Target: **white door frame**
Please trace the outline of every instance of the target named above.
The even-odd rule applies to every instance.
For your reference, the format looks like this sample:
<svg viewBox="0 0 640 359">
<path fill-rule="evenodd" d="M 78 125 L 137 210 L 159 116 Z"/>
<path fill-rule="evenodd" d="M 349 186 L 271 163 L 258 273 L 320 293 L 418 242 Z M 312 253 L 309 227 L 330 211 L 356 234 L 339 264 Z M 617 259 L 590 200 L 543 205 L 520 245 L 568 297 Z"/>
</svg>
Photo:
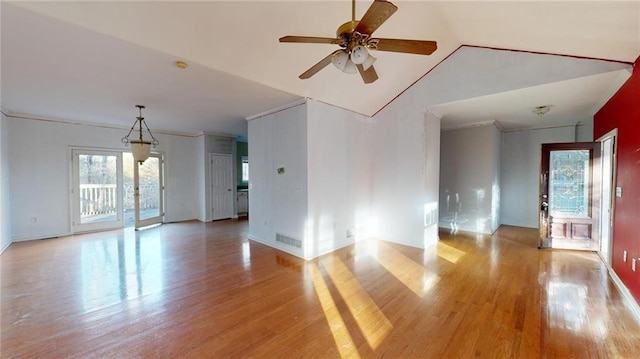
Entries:
<svg viewBox="0 0 640 359">
<path fill-rule="evenodd" d="M 600 228 L 601 234 L 601 239 L 607 238 L 607 241 L 601 240 L 601 244 L 599 254 L 605 263 L 610 267 L 612 263 L 612 252 L 614 221 L 616 173 L 617 163 L 617 137 L 618 129 L 616 128 L 596 140 L 602 144 L 602 149 L 601 154 L 604 155 L 604 148 L 606 140 L 611 140 L 611 153 L 609 162 L 611 175 L 606 179 L 603 172 L 601 187 L 601 191 L 606 190 L 605 180 L 609 188 L 609 202 L 601 201 L 601 209 L 600 213 L 601 219 L 601 224 Z M 609 218 L 605 217 L 608 208 Z M 605 171 L 604 164 L 601 170 Z M 602 164 L 606 163 L 603 158 Z"/>
</svg>

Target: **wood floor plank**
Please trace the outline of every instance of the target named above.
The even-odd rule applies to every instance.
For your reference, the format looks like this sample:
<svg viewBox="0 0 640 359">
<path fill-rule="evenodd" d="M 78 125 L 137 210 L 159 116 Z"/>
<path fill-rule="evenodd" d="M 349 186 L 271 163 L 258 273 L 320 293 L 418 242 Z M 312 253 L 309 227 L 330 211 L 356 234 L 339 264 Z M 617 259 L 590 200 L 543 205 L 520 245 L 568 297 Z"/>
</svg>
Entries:
<svg viewBox="0 0 640 359">
<path fill-rule="evenodd" d="M 248 221 L 230 220 L 211 223 L 188 222 L 165 225 L 138 232 L 128 229 L 13 244 L 0 256 L 1 299 L 0 316 L 0 358 L 140 358 L 145 357 L 214 358 L 448 358 L 453 357 L 512 358 L 635 358 L 640 350 L 640 325 L 625 304 L 596 254 L 555 250 L 537 250 L 537 230 L 503 226 L 493 235 L 441 232 L 439 245 L 423 250 L 375 240 L 364 241 L 308 262 L 247 239 Z"/>
</svg>

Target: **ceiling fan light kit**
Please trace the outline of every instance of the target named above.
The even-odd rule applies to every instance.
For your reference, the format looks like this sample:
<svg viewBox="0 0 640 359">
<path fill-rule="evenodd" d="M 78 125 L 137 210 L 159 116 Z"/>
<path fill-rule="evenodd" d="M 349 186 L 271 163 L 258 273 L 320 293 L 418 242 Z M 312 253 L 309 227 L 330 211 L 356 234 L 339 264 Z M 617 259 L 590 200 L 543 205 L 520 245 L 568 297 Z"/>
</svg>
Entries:
<svg viewBox="0 0 640 359">
<path fill-rule="evenodd" d="M 363 64 L 366 60 L 369 55 L 367 50 L 365 46 L 361 45 L 356 45 L 351 51 L 351 53 L 350 58 L 353 63 L 357 65 L 359 64 Z"/>
<path fill-rule="evenodd" d="M 338 69 L 342 71 L 344 71 L 345 68 L 349 60 L 349 56 L 347 52 L 343 51 L 339 51 L 339 52 L 334 53 L 331 58 L 331 61 L 334 66 Z"/>
<path fill-rule="evenodd" d="M 343 72 L 351 74 L 359 72 L 365 83 L 371 83 L 377 80 L 378 76 L 373 64 L 377 59 L 370 54 L 369 50 L 387 51 L 423 55 L 429 55 L 437 49 L 437 42 L 431 41 L 378 38 L 371 38 L 373 32 L 387 20 L 397 9 L 396 5 L 384 0 L 375 0 L 359 22 L 355 20 L 355 0 L 352 0 L 352 20 L 345 23 L 338 27 L 335 38 L 300 36 L 285 36 L 279 39 L 280 42 L 303 43 L 314 43 L 338 45 L 341 49 L 330 54 L 299 76 L 300 79 L 308 79 L 324 68 L 330 63 Z"/>
</svg>

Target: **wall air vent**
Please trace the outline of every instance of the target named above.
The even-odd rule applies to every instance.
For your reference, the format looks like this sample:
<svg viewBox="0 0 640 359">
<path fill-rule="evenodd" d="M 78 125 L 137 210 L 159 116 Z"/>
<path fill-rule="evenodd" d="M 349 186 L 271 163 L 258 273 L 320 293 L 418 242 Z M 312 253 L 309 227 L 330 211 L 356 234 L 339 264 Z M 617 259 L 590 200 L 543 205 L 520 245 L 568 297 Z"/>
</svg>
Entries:
<svg viewBox="0 0 640 359">
<path fill-rule="evenodd" d="M 298 248 L 302 248 L 302 241 L 279 233 L 276 233 L 276 241 L 285 244 Z"/>
</svg>

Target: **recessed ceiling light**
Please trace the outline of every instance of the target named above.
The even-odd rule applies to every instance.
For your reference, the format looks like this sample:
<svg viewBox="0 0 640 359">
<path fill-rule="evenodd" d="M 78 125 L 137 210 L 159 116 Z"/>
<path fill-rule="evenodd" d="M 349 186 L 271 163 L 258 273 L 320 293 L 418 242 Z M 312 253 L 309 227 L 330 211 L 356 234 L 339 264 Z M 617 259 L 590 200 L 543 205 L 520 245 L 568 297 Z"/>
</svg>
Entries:
<svg viewBox="0 0 640 359">
<path fill-rule="evenodd" d="M 186 62 L 180 61 L 176 61 L 176 66 L 181 69 L 185 69 L 188 65 Z"/>
</svg>

